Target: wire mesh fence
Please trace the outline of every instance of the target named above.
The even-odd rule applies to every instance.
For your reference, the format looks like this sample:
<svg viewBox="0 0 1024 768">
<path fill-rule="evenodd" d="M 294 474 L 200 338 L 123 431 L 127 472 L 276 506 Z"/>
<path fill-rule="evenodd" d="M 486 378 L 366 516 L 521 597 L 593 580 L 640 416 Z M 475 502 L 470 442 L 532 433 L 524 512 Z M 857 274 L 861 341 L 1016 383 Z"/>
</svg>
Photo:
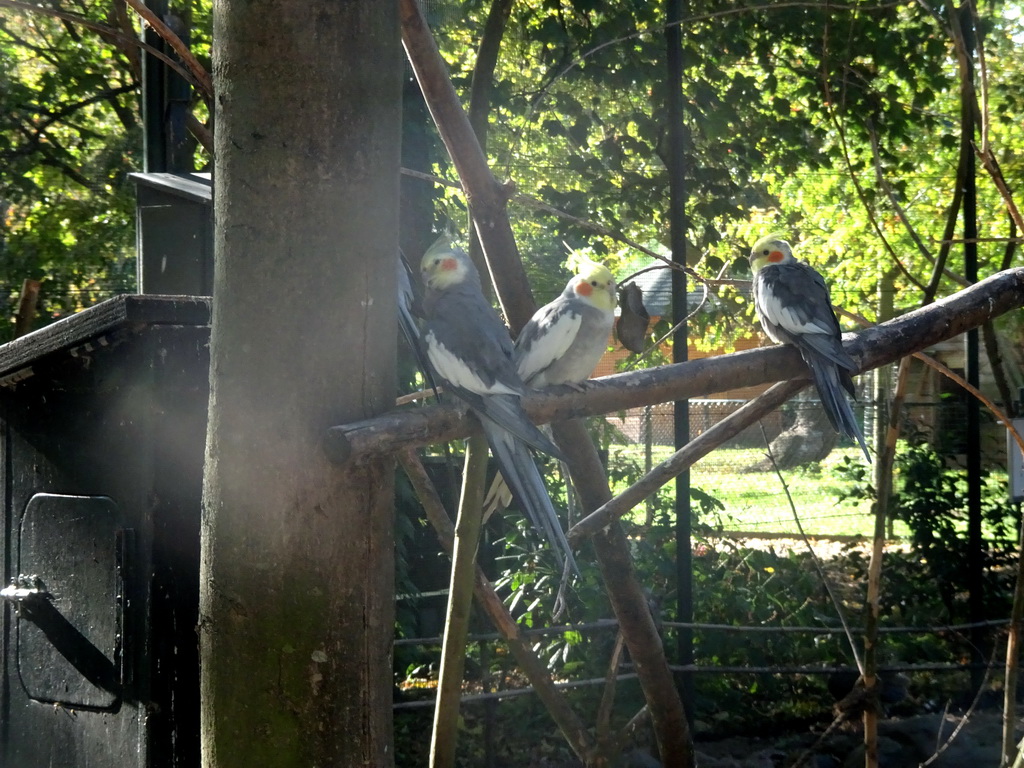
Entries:
<svg viewBox="0 0 1024 768">
<path fill-rule="evenodd" d="M 839 538 L 871 535 L 873 524 L 870 501 L 861 493 L 872 480 L 871 473 L 853 439 L 833 433 L 818 400 L 806 397 L 791 401 L 713 451 L 690 468 L 690 485 L 720 501 L 724 507 L 711 518 L 699 521 L 717 530 L 742 534 L 798 535 L 801 526 L 808 535 Z M 645 472 L 674 452 L 674 403 L 663 403 L 605 417 L 612 432 L 608 463 L 630 464 Z M 963 402 L 955 399 L 910 402 L 905 408 L 903 434 L 913 440 L 925 441 L 953 467 L 962 466 L 964 429 Z M 689 433 L 693 438 L 722 421 L 748 401 L 737 399 L 695 399 L 689 401 Z M 1002 429 L 993 422 L 986 427 L 984 448 L 987 467 L 1000 476 L 1006 465 Z M 853 406 L 869 445 L 873 444 L 877 423 L 875 402 L 863 399 Z M 890 527 L 890 534 L 905 535 L 907 528 L 898 523 Z"/>
</svg>

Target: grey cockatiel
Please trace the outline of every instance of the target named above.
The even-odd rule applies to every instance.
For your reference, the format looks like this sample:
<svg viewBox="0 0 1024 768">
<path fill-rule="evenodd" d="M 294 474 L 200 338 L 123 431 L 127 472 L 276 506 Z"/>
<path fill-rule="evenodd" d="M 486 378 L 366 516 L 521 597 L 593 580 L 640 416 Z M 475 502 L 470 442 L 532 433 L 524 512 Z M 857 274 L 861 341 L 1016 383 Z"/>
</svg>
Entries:
<svg viewBox="0 0 1024 768">
<path fill-rule="evenodd" d="M 516 341 L 515 346 L 518 374 L 529 387 L 538 388 L 561 384 L 579 384 L 589 378 L 606 349 L 613 323 L 616 298 L 615 281 L 610 271 L 602 265 L 589 262 L 570 280 L 561 294 L 554 300 L 537 311 L 523 329 Z"/>
<path fill-rule="evenodd" d="M 479 274 L 466 253 L 442 239 L 429 248 L 420 264 L 425 291 L 423 303 L 425 326 L 423 338 L 429 360 L 434 370 L 447 384 L 446 390 L 453 392 L 469 405 L 480 420 L 488 443 L 499 468 L 531 522 L 544 536 L 557 553 L 574 571 L 578 570 L 569 545 L 528 446 L 561 458 L 559 450 L 527 417 L 519 402 L 526 389 L 516 369 L 512 342 L 507 329 L 482 293 Z"/>
<path fill-rule="evenodd" d="M 398 310 L 399 327 L 416 360 L 417 365 L 436 395 L 436 387 L 427 359 L 418 319 L 421 312 L 421 298 L 417 291 L 413 278 L 412 268 L 403 252 L 399 249 L 397 262 Z"/>
<path fill-rule="evenodd" d="M 563 291 L 556 299 L 537 310 L 522 330 L 515 344 L 518 374 L 529 387 L 536 388 L 566 384 L 578 385 L 589 378 L 606 349 L 614 320 L 614 309 L 616 302 L 616 283 L 611 273 L 605 266 L 588 261 L 568 283 Z M 500 473 L 491 485 L 484 503 L 485 514 L 489 515 L 508 506 L 511 497 Z"/>
<path fill-rule="evenodd" d="M 777 343 L 792 344 L 798 348 L 811 373 L 825 411 L 834 429 L 857 440 L 867 460 L 871 461 L 862 433 L 843 391 L 856 396 L 851 374 L 857 371 L 857 365 L 842 347 L 840 326 L 832 308 L 829 291 L 822 276 L 811 267 L 795 258 L 789 243 L 774 236 L 768 236 L 758 241 L 751 250 L 750 262 L 753 273 L 753 293 L 755 308 L 762 327 L 768 336 Z"/>
</svg>

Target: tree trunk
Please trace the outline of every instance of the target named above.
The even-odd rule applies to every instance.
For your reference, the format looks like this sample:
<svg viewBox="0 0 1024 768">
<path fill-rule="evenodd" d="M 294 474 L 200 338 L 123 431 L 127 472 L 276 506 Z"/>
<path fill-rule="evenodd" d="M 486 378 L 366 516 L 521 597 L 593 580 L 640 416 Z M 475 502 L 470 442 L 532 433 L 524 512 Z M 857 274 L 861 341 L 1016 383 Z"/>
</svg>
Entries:
<svg viewBox="0 0 1024 768">
<path fill-rule="evenodd" d="M 204 493 L 201 580 L 202 735 L 204 768 L 392 765 L 391 644 L 393 629 L 392 457 L 384 457 L 354 469 L 330 467 L 319 443 L 325 426 L 382 413 L 394 403 L 401 51 L 396 5 L 365 0 L 330 4 L 220 0 L 215 5 L 216 149 L 214 314 L 211 347 L 211 396 Z"/>
</svg>

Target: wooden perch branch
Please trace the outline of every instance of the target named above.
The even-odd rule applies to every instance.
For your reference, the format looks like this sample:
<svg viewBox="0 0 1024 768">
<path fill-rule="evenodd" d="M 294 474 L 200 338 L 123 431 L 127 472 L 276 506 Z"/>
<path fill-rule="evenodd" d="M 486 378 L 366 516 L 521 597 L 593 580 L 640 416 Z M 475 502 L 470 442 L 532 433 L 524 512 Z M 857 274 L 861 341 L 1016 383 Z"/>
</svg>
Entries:
<svg viewBox="0 0 1024 768">
<path fill-rule="evenodd" d="M 479 604 L 504 639 L 522 671 L 556 723 L 568 743 L 580 759 L 586 761 L 594 748 L 594 743 L 585 726 L 556 687 L 545 665 L 533 651 L 528 641 L 521 635 L 520 628 L 480 568 L 475 566 L 474 594 Z M 454 552 L 455 528 L 427 472 L 413 451 L 407 450 L 399 453 L 399 460 L 421 503 L 443 549 L 451 556 Z"/>
<path fill-rule="evenodd" d="M 539 423 L 608 413 L 634 407 L 697 397 L 728 388 L 752 386 L 790 379 L 794 371 L 806 370 L 795 348 L 770 347 L 594 379 L 581 394 L 559 386 L 523 400 L 530 417 Z M 1024 268 L 1014 268 L 992 276 L 945 299 L 846 338 L 845 348 L 860 364 L 860 371 L 876 368 L 960 334 L 1006 312 L 1024 306 Z M 409 446 L 420 446 L 462 438 L 480 429 L 462 407 L 443 405 L 395 412 L 364 421 L 330 428 L 325 437 L 325 450 L 335 462 L 362 461 Z"/>
<path fill-rule="evenodd" d="M 400 8 L 403 45 L 432 117 L 460 178 L 473 214 L 474 222 L 503 311 L 516 331 L 529 320 L 536 308 L 527 278 L 523 269 L 507 213 L 507 200 L 514 190 L 513 185 L 499 183 L 491 172 L 480 144 L 450 80 L 445 65 L 416 0 L 401 0 Z"/>
<path fill-rule="evenodd" d="M 666 460 L 655 467 L 623 492 L 599 507 L 573 527 L 567 535 L 571 544 L 577 545 L 582 538 L 593 535 L 623 515 L 719 445 L 753 424 L 783 403 L 806 386 L 807 382 L 802 379 L 777 383 L 762 394 L 692 440 Z"/>
</svg>

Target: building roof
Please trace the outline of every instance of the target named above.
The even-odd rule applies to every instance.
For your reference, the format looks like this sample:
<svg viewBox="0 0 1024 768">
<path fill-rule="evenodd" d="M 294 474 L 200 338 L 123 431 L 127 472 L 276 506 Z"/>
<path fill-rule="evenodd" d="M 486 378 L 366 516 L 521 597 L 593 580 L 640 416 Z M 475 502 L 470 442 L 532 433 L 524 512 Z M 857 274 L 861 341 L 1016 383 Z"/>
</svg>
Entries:
<svg viewBox="0 0 1024 768">
<path fill-rule="evenodd" d="M 671 315 L 672 294 L 672 269 L 651 258 L 645 263 L 630 263 L 623 272 L 631 275 L 643 269 L 649 270 L 639 273 L 635 278 L 625 280 L 622 284 L 635 283 L 643 290 L 644 305 L 651 317 L 659 317 Z M 688 284 L 687 303 L 690 308 L 699 306 L 704 298 L 704 291 L 691 279 Z M 712 291 L 701 307 L 701 311 L 706 311 L 715 306 L 717 299 Z"/>
</svg>

